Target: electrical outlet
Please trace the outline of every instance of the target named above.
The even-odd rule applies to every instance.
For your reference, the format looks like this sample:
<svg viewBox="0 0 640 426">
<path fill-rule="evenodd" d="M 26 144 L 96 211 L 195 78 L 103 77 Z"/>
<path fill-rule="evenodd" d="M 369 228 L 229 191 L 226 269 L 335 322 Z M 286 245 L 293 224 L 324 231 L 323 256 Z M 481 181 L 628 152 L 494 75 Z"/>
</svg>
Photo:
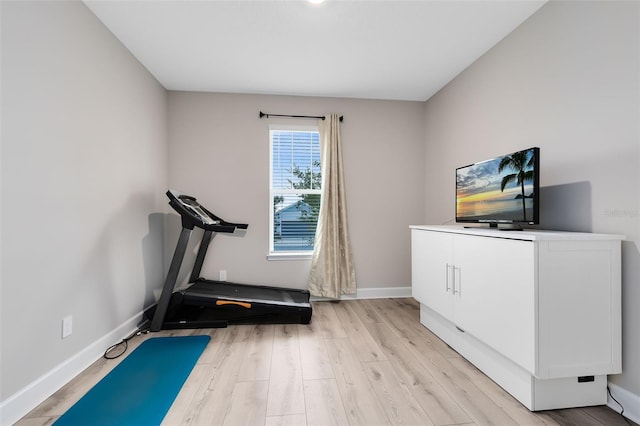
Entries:
<svg viewBox="0 0 640 426">
<path fill-rule="evenodd" d="M 69 337 L 72 333 L 72 324 L 73 326 L 72 320 L 72 316 L 71 315 L 64 317 L 62 320 L 62 337 L 63 339 Z"/>
<path fill-rule="evenodd" d="M 227 281 L 227 271 L 225 270 L 220 270 L 219 273 L 219 281 Z"/>
</svg>

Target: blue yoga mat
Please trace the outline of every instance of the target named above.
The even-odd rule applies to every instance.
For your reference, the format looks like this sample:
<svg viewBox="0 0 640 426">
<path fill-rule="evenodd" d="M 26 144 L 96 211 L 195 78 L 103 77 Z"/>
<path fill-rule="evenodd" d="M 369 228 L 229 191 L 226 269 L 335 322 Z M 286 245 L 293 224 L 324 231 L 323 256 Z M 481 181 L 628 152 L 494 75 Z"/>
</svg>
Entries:
<svg viewBox="0 0 640 426">
<path fill-rule="evenodd" d="M 120 426 L 133 425 L 138 426 L 159 425 L 162 421 L 204 349 L 210 340 L 210 336 L 187 336 L 152 338 L 145 341 L 54 423 L 57 426 L 77 425 L 88 426 L 107 425 Z"/>
</svg>

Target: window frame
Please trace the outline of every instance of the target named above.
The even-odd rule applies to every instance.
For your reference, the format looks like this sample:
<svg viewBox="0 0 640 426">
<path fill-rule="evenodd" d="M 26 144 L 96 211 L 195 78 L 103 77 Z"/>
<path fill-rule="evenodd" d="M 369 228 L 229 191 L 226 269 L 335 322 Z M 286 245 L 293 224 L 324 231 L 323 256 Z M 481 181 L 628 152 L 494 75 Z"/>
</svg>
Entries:
<svg viewBox="0 0 640 426">
<path fill-rule="evenodd" d="M 269 207 L 269 222 L 268 227 L 269 239 L 267 260 L 307 260 L 312 258 L 313 250 L 296 250 L 274 251 L 274 207 L 273 203 L 274 195 L 278 193 L 287 192 L 294 194 L 306 193 L 309 194 L 317 194 L 321 195 L 321 189 L 308 190 L 291 188 L 287 190 L 274 189 L 273 174 L 274 157 L 273 154 L 273 131 L 280 131 L 307 132 L 314 132 L 319 134 L 319 126 L 314 124 L 304 125 L 296 125 L 284 123 L 276 123 L 268 125 L 269 151 L 269 177 L 268 182 L 269 188 L 268 193 L 269 199 L 268 203 Z"/>
</svg>

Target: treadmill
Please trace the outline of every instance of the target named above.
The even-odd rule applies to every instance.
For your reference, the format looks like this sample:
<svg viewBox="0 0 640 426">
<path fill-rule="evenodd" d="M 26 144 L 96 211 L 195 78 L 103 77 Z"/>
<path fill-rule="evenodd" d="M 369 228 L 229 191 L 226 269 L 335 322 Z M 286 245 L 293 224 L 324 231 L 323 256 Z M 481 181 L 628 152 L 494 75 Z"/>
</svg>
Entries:
<svg viewBox="0 0 640 426">
<path fill-rule="evenodd" d="M 182 221 L 182 229 L 158 303 L 144 313 L 151 320 L 150 331 L 172 329 L 219 328 L 232 324 L 246 324 L 269 323 L 277 324 L 294 323 L 307 324 L 311 321 L 312 311 L 309 291 L 296 289 L 240 284 L 223 281 L 208 280 L 199 276 L 210 243 L 216 233 L 232 233 L 239 229 L 246 229 L 249 225 L 227 222 L 212 213 L 200 204 L 194 197 L 170 190 L 166 194 L 169 199 L 169 205 L 180 214 Z M 189 281 L 189 286 L 180 290 L 175 290 L 178 275 L 194 226 L 204 231 Z"/>
</svg>

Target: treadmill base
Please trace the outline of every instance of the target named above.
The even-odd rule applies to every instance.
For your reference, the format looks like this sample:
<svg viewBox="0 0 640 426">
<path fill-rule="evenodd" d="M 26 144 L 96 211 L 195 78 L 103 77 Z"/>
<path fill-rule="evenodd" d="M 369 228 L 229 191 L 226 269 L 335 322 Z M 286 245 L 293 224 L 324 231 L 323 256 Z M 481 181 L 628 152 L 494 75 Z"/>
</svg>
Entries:
<svg viewBox="0 0 640 426">
<path fill-rule="evenodd" d="M 309 324 L 312 316 L 312 309 L 309 299 L 309 292 L 305 290 L 260 286 L 253 286 L 200 279 L 186 289 L 174 292 L 171 297 L 167 311 L 161 329 L 222 328 L 230 324 Z M 157 306 L 153 306 L 144 313 L 147 318 L 152 319 Z"/>
</svg>

